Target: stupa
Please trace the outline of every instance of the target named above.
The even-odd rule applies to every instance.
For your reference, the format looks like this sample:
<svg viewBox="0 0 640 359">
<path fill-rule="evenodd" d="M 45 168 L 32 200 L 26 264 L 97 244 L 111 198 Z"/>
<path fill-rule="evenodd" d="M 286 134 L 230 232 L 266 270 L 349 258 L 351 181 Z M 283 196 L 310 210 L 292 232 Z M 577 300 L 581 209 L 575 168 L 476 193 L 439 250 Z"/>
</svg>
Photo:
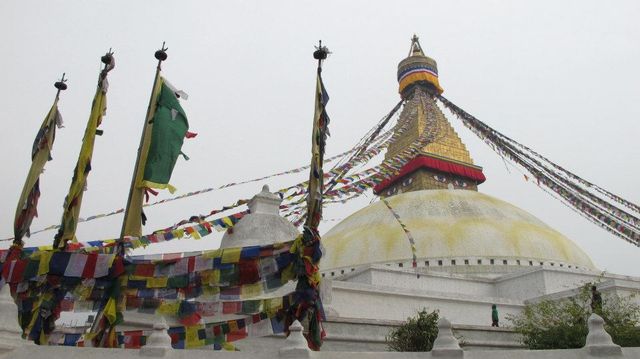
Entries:
<svg viewBox="0 0 640 359">
<path fill-rule="evenodd" d="M 406 129 L 389 146 L 385 158 L 392 158 L 406 149 L 422 136 L 428 143 L 400 169 L 399 173 L 376 186 L 375 193 L 385 198 L 413 235 L 419 267 L 437 267 L 442 270 L 479 273 L 502 273 L 512 271 L 512 267 L 549 265 L 574 269 L 597 270 L 591 260 L 576 244 L 529 213 L 497 198 L 478 192 L 478 186 L 486 180 L 481 167 L 475 165 L 465 145 L 435 102 L 434 95 L 443 91 L 439 83 L 436 61 L 424 55 L 417 37 L 413 37 L 410 55 L 398 65 L 399 93 L 407 101 L 398 121 L 407 124 Z M 377 202 L 351 215 L 328 232 L 322 239 L 327 251 L 322 263 L 326 270 L 350 271 L 363 265 L 380 264 L 403 267 L 411 264 L 412 252 L 404 233 L 391 212 L 382 202 Z"/>
<path fill-rule="evenodd" d="M 478 186 L 486 180 L 481 167 L 475 164 L 468 150 L 435 101 L 435 96 L 442 93 L 436 61 L 425 55 L 418 38 L 414 35 L 408 56 L 398 64 L 399 95 L 406 101 L 398 121 L 405 124 L 404 129 L 388 147 L 386 158 L 393 158 L 421 139 L 421 146 L 396 175 L 375 186 L 375 192 L 381 199 L 347 217 L 322 236 L 325 253 L 320 265 L 324 283 L 325 309 L 329 316 L 327 348 L 355 350 L 385 350 L 384 337 L 390 329 L 423 308 L 437 311 L 452 322 L 455 334 L 462 337 L 466 349 L 489 348 L 513 348 L 521 345 L 510 328 L 491 328 L 491 306 L 496 303 L 503 325 L 507 315 L 520 313 L 526 302 L 573 296 L 584 283 L 597 281 L 600 291 L 625 295 L 640 289 L 640 278 L 601 273 L 588 256 L 578 245 L 531 214 L 509 203 L 478 191 Z M 413 250 L 402 225 L 411 233 L 415 249 Z M 334 335 L 341 338 L 339 342 L 331 342 Z"/>
</svg>

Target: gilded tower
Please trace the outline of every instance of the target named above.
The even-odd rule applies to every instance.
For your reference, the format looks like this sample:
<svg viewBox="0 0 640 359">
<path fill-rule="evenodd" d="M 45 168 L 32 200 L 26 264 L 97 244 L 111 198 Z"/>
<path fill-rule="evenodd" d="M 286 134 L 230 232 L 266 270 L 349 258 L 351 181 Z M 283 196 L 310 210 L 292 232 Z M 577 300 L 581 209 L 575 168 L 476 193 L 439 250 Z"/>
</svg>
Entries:
<svg viewBox="0 0 640 359">
<path fill-rule="evenodd" d="M 436 61 L 425 55 L 420 45 L 418 37 L 414 35 L 408 57 L 399 63 L 397 76 L 399 84 L 399 93 L 406 101 L 398 121 L 403 133 L 397 133 L 396 139 L 389 146 L 385 158 L 392 158 L 416 145 L 420 147 L 416 153 L 401 169 L 396 175 L 379 184 L 375 189 L 376 193 L 385 197 L 409 191 L 436 189 L 461 189 L 477 191 L 477 186 L 486 180 L 481 167 L 475 165 L 466 147 L 437 105 L 434 97 L 443 92 L 438 80 L 438 74 Z"/>
</svg>

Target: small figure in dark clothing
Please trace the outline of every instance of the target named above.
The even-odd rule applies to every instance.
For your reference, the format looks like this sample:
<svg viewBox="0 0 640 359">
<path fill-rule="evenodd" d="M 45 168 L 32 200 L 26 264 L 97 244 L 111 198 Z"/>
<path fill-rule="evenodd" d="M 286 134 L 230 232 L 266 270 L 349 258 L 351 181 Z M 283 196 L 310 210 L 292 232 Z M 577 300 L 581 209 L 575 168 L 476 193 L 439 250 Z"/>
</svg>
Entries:
<svg viewBox="0 0 640 359">
<path fill-rule="evenodd" d="M 499 319 L 497 307 L 494 303 L 492 306 L 492 327 L 499 327 Z"/>
<path fill-rule="evenodd" d="M 602 298 L 600 293 L 597 289 L 595 285 L 594 284 L 591 288 L 591 306 L 592 312 L 598 314 L 598 315 L 602 315 Z"/>
</svg>

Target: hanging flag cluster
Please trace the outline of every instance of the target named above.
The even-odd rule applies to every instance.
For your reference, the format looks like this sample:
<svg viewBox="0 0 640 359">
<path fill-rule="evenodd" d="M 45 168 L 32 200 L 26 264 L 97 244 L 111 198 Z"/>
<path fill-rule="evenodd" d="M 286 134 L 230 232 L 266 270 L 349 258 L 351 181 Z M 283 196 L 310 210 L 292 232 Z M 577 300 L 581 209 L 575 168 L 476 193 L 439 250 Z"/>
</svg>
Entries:
<svg viewBox="0 0 640 359">
<path fill-rule="evenodd" d="M 51 152 L 55 139 L 56 128 L 62 127 L 62 117 L 58 108 L 58 103 L 60 91 L 65 90 L 67 87 L 63 74 L 63 79 L 55 84 L 58 89 L 54 102 L 51 108 L 42 123 L 33 143 L 31 157 L 31 165 L 17 205 L 14 222 L 14 244 L 19 246 L 23 245 L 22 236 L 30 236 L 30 228 L 33 218 L 37 216 L 37 206 L 40 195 L 40 175 L 44 170 L 44 165 L 52 159 Z"/>
<path fill-rule="evenodd" d="M 3 282 L 8 283 L 19 309 L 20 323 L 27 337 L 39 344 L 48 342 L 48 338 L 61 311 L 78 310 L 101 310 L 104 319 L 111 324 L 119 322 L 123 311 L 132 310 L 161 315 L 174 315 L 185 325 L 194 325 L 201 322 L 201 317 L 232 314 L 255 314 L 261 311 L 272 312 L 288 310 L 288 305 L 282 308 L 283 298 L 269 298 L 268 295 L 296 278 L 298 254 L 292 242 L 271 245 L 221 249 L 204 252 L 196 256 L 177 258 L 167 257 L 157 260 L 125 260 L 118 254 L 78 253 L 55 251 L 39 251 L 22 258 L 1 258 Z M 115 336 L 107 338 L 96 338 L 92 332 L 85 340 L 115 340 Z M 119 302 L 114 292 L 123 297 L 123 301 Z M 286 299 L 287 304 L 295 300 Z"/>
<path fill-rule="evenodd" d="M 322 255 L 318 228 L 322 215 L 324 184 L 323 163 L 326 141 L 329 134 L 328 126 L 329 118 L 325 110 L 329 99 L 322 80 L 322 62 L 327 58 L 329 50 L 320 43 L 313 55 L 318 61 L 315 102 L 315 110 L 312 131 L 312 155 L 307 196 L 307 217 L 302 234 L 296 238 L 290 251 L 294 254 L 293 268 L 297 281 L 293 304 L 288 311 L 285 328 L 287 332 L 290 325 L 296 320 L 308 323 L 307 341 L 310 348 L 318 351 L 325 335 L 322 323 L 325 317 L 319 292 L 320 276 L 318 270 L 318 264 Z"/>
<path fill-rule="evenodd" d="M 485 142 L 502 157 L 511 161 L 526 170 L 537 183 L 548 188 L 555 193 L 567 204 L 584 217 L 613 234 L 635 245 L 640 246 L 640 212 L 638 206 L 606 190 L 587 181 L 545 158 L 529 148 L 502 134 L 463 110 L 442 96 L 437 96 L 441 103 L 462 121 L 464 125 Z M 628 208 L 626 210 L 611 202 L 619 204 Z"/>
<path fill-rule="evenodd" d="M 96 135 L 101 135 L 102 131 L 99 127 L 105 114 L 107 106 L 106 96 L 108 89 L 107 75 L 115 66 L 115 60 L 112 53 L 108 52 L 102 59 L 104 66 L 99 75 L 97 89 L 93 101 L 90 116 L 85 131 L 79 156 L 77 161 L 69 191 L 65 199 L 63 207 L 63 213 L 61 223 L 53 243 L 54 248 L 64 249 L 69 241 L 77 242 L 75 235 L 82 202 L 83 194 L 87 187 L 87 179 L 92 166 L 91 161 L 93 153 Z"/>
</svg>

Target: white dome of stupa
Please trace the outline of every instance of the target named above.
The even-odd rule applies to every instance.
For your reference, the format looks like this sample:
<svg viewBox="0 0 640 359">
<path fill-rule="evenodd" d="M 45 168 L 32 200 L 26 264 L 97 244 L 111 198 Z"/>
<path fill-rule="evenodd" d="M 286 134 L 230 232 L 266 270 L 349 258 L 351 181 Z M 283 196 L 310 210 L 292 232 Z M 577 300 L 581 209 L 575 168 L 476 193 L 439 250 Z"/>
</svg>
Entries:
<svg viewBox="0 0 640 359">
<path fill-rule="evenodd" d="M 597 270 L 587 254 L 568 238 L 525 211 L 509 203 L 475 191 L 463 190 L 421 190 L 399 194 L 386 199 L 414 238 L 418 266 L 485 265 L 544 265 L 591 270 Z M 326 251 L 321 263 L 321 270 L 350 269 L 365 265 L 381 263 L 410 266 L 412 261 L 412 251 L 407 237 L 389 209 L 379 201 L 360 210 L 343 220 L 324 235 L 322 239 Z"/>
</svg>

